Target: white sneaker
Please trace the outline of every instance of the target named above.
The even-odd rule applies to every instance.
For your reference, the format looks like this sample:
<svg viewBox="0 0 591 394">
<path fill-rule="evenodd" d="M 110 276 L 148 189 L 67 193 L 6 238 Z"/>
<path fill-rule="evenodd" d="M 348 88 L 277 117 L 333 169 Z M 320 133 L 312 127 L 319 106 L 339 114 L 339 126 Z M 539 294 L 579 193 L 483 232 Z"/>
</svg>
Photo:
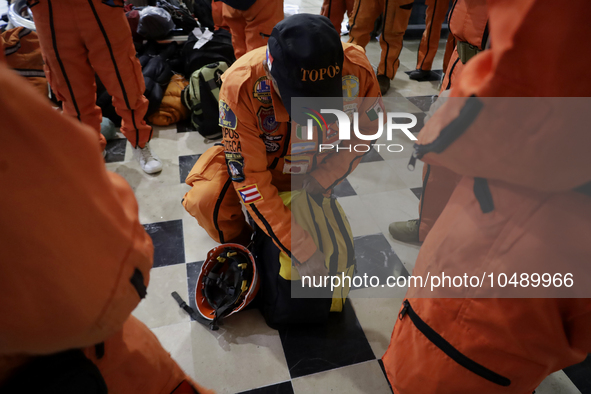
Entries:
<svg viewBox="0 0 591 394">
<path fill-rule="evenodd" d="M 152 152 L 148 142 L 143 148 L 133 148 L 133 153 L 135 158 L 139 163 L 143 171 L 149 174 L 153 174 L 162 171 L 162 163 L 158 156 Z"/>
</svg>

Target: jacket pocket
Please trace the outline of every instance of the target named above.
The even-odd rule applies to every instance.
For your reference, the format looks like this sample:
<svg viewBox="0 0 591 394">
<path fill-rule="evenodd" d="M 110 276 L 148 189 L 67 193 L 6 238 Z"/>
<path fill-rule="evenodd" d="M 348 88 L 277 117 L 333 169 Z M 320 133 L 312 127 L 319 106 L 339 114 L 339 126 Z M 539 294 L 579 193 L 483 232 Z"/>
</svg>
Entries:
<svg viewBox="0 0 591 394">
<path fill-rule="evenodd" d="M 411 320 L 415 327 L 432 343 L 442 351 L 455 362 L 466 369 L 483 378 L 495 384 L 506 387 L 511 384 L 510 379 L 498 374 L 491 370 L 485 367 L 464 355 L 434 330 L 417 315 L 413 309 L 409 301 L 405 300 L 403 304 L 404 306 L 399 315 L 400 321 L 407 315 Z"/>
</svg>

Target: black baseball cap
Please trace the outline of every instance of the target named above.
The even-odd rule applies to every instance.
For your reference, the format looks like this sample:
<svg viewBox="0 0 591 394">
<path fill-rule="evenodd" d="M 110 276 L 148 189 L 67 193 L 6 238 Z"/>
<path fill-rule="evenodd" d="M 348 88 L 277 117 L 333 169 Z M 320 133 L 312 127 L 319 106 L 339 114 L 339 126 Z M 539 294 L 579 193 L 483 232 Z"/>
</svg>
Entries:
<svg viewBox="0 0 591 394">
<path fill-rule="evenodd" d="M 342 44 L 340 37 L 329 19 L 321 15 L 305 14 L 296 14 L 285 19 L 274 27 L 268 41 L 267 62 L 270 72 L 277 84 L 285 108 L 294 120 L 302 119 L 298 110 L 292 114 L 292 97 L 326 97 L 339 98 L 329 105 L 335 109 L 342 109 L 342 71 L 344 56 Z"/>
</svg>

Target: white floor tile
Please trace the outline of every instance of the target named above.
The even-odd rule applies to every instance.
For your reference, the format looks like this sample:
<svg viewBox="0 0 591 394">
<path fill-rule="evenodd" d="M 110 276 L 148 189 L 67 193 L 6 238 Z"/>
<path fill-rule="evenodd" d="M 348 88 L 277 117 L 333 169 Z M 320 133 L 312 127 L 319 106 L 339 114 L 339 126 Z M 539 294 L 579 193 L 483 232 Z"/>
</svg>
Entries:
<svg viewBox="0 0 591 394">
<path fill-rule="evenodd" d="M 295 394 L 328 393 L 367 394 L 365 393 L 380 394 L 387 394 L 391 393 L 390 389 L 377 360 L 375 360 L 316 374 L 311 375 L 295 379 L 292 382 Z"/>
<path fill-rule="evenodd" d="M 150 271 L 150 280 L 148 285 L 146 298 L 142 300 L 133 312 L 133 315 L 140 320 L 150 328 L 160 327 L 183 322 L 189 322 L 190 318 L 178 305 L 171 295 L 173 291 L 178 292 L 181 297 L 186 301 L 188 300 L 187 277 L 186 268 L 184 264 L 178 264 L 176 265 L 154 268 Z"/>
<path fill-rule="evenodd" d="M 563 371 L 557 371 L 546 378 L 535 391 L 536 394 L 581 394 L 581 391 L 577 388 Z"/>
<path fill-rule="evenodd" d="M 381 232 L 370 215 L 364 203 L 359 196 L 350 196 L 348 197 L 342 197 L 337 199 L 343 208 L 349 221 L 354 237 L 375 234 Z"/>
<path fill-rule="evenodd" d="M 358 195 L 372 194 L 382 192 L 402 189 L 407 187 L 403 180 L 397 175 L 385 161 L 372 162 L 360 164 L 347 178 L 349 182 Z"/>
<path fill-rule="evenodd" d="M 393 298 L 363 298 L 357 297 L 351 299 L 356 315 L 376 358 L 381 358 L 388 348 L 395 323 L 396 323 L 399 309 L 404 299 L 403 297 Z"/>
<path fill-rule="evenodd" d="M 208 251 L 210 250 L 219 244 L 212 239 L 203 228 L 199 226 L 197 220 L 185 211 L 182 218 L 183 226 L 184 243 L 185 251 L 185 258 L 187 263 L 202 261 L 206 258 Z"/>
<path fill-rule="evenodd" d="M 212 331 L 196 322 L 191 322 L 191 332 L 194 363 L 194 378 L 202 385 L 212 389 L 219 394 L 231 394 L 289 380 L 290 378 L 285 357 L 278 332 L 268 327 L 258 310 L 247 310 L 227 318 L 224 325 L 217 331 Z"/>
<path fill-rule="evenodd" d="M 191 322 L 184 322 L 163 327 L 153 328 L 152 331 L 157 337 L 164 348 L 170 353 L 172 357 L 186 374 L 192 377 L 193 373 L 193 357 L 191 335 Z"/>
</svg>

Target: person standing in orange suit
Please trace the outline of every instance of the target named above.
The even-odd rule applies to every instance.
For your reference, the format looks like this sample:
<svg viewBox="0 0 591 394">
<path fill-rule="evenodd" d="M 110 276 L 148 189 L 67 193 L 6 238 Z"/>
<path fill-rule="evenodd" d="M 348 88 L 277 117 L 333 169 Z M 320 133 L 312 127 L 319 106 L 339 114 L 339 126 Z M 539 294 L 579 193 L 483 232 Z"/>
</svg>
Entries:
<svg viewBox="0 0 591 394">
<path fill-rule="evenodd" d="M 373 30 L 376 19 L 383 13 L 383 31 L 380 37 L 381 57 L 377 72 L 377 78 L 382 96 L 390 89 L 390 81 L 394 78 L 400 63 L 398 58 L 402 49 L 404 34 L 407 28 L 414 0 L 356 0 L 350 23 L 349 41 L 364 48 L 370 42 L 370 35 Z"/>
<path fill-rule="evenodd" d="M 0 269 L 0 392 L 42 392 L 116 394 L 183 394 L 210 393 L 194 383 L 178 366 L 146 326 L 130 315 L 146 293 L 153 261 L 153 243 L 139 221 L 137 201 L 129 184 L 119 175 L 106 171 L 103 159 L 96 147 L 96 137 L 91 128 L 55 111 L 47 100 L 21 77 L 7 67 L 0 47 L 0 91 L 11 94 L 0 94 L 0 176 L 5 192 L 0 195 L 3 212 L 0 216 L 0 236 L 2 240 L 2 263 Z"/>
<path fill-rule="evenodd" d="M 232 42 L 236 59 L 238 59 L 246 53 L 252 50 L 266 45 L 270 34 L 274 26 L 284 18 L 283 4 L 284 0 L 223 0 L 223 22 L 229 26 L 232 37 Z"/>
<path fill-rule="evenodd" d="M 591 220 L 591 157 L 588 153 L 591 137 L 586 126 L 587 95 L 591 88 L 591 77 L 586 73 L 591 56 L 591 29 L 582 29 L 591 11 L 591 4 L 584 0 L 573 1 L 565 8 L 543 0 L 490 0 L 486 2 L 490 30 L 490 47 L 468 60 L 459 77 L 453 81 L 450 97 L 425 125 L 419 134 L 416 147 L 418 159 L 447 168 L 463 176 L 421 248 L 412 275 L 416 277 L 462 274 L 468 277 L 475 272 L 515 275 L 518 281 L 527 273 L 543 272 L 550 277 L 574 271 L 573 291 L 562 292 L 558 284 L 540 286 L 532 281 L 513 286 L 480 282 L 482 288 L 471 285 L 443 292 L 422 290 L 418 286 L 409 288 L 395 324 L 389 347 L 382 359 L 387 376 L 395 394 L 435 393 L 440 394 L 531 394 L 549 374 L 585 360 L 591 349 L 591 300 L 588 296 Z M 581 55 L 569 63 L 569 73 L 564 72 L 566 58 L 573 52 Z M 553 24 L 551 30 L 546 23 L 550 18 Z"/>
<path fill-rule="evenodd" d="M 344 13 L 347 13 L 348 17 L 351 17 L 352 11 L 354 7 L 355 0 L 324 0 L 321 10 L 320 14 L 329 18 L 337 31 L 337 32 L 341 33 L 341 27 L 344 17 Z"/>
<path fill-rule="evenodd" d="M 113 104 L 117 112 L 122 118 L 121 130 L 133 147 L 135 157 L 144 171 L 150 174 L 162 171 L 162 162 L 151 150 L 149 143 L 152 136 L 152 127 L 146 124 L 144 117 L 148 108 L 148 101 L 143 95 L 145 88 L 141 67 L 132 40 L 131 31 L 124 12 L 122 0 L 91 0 L 87 1 L 71 0 L 29 0 L 43 55 L 47 79 L 56 95 L 63 103 L 64 113 L 92 127 L 98 136 L 101 150 L 105 149 L 106 141 L 100 133 L 101 111 L 96 104 L 96 91 L 95 74 L 97 74 L 109 93 L 113 98 Z"/>
<path fill-rule="evenodd" d="M 451 51 L 447 69 L 439 95 L 453 87 L 453 83 L 461 74 L 465 63 L 485 48 L 488 36 L 488 16 L 486 0 L 454 0 L 449 18 L 450 32 L 448 43 L 459 42 L 459 51 L 463 54 L 460 58 L 457 47 Z M 423 189 L 419 206 L 419 218 L 407 221 L 390 223 L 389 232 L 394 239 L 404 242 L 423 242 L 439 217 L 460 180 L 461 176 L 449 169 L 438 165 L 428 164 L 423 167 Z M 446 56 L 448 53 L 449 44 L 446 49 Z"/>
<path fill-rule="evenodd" d="M 417 62 L 416 69 L 409 74 L 409 78 L 414 80 L 421 81 L 427 80 L 431 76 L 431 72 L 433 61 L 437 52 L 440 38 L 442 25 L 448 12 L 449 4 L 449 0 L 425 0 L 426 7 L 425 27 L 417 53 Z M 447 64 L 444 57 L 443 71 L 447 69 Z"/>
</svg>

